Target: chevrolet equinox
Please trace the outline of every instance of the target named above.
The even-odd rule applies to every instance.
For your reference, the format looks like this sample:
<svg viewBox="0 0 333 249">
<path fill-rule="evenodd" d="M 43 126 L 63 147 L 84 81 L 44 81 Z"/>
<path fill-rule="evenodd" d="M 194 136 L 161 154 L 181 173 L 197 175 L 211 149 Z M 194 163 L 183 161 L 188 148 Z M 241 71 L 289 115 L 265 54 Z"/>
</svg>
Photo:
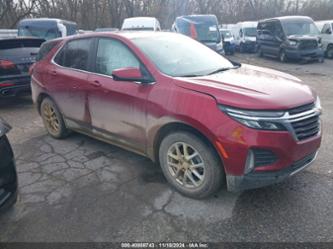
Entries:
<svg viewBox="0 0 333 249">
<path fill-rule="evenodd" d="M 316 93 L 298 79 L 290 75 L 273 70 L 249 65 L 233 63 L 207 47 L 196 41 L 183 35 L 173 33 L 135 32 L 89 34 L 59 39 L 44 44 L 38 62 L 31 68 L 33 100 L 37 105 L 47 131 L 52 137 L 60 139 L 66 137 L 71 130 L 108 142 L 145 156 L 159 163 L 168 182 L 184 195 L 195 198 L 203 198 L 215 193 L 224 183 L 229 191 L 237 191 L 265 186 L 282 181 L 304 169 L 314 161 L 321 143 L 320 101 Z"/>
</svg>

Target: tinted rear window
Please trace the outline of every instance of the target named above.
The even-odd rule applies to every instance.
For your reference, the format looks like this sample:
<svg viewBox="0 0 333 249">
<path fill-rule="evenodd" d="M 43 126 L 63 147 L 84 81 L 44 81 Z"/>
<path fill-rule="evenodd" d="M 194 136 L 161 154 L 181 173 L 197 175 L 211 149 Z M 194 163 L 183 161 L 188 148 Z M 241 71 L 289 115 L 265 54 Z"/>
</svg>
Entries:
<svg viewBox="0 0 333 249">
<path fill-rule="evenodd" d="M 41 39 L 8 39 L 4 40 L 0 40 L 0 49 L 7 49 L 24 48 L 39 48 L 45 40 Z"/>
</svg>

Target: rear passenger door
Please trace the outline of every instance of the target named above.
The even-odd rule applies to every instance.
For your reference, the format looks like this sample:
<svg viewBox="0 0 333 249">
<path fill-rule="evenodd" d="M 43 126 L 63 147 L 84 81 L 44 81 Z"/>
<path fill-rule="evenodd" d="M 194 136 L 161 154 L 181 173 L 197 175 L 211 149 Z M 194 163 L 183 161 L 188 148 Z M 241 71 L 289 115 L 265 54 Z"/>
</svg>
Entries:
<svg viewBox="0 0 333 249">
<path fill-rule="evenodd" d="M 91 55 L 91 51 L 94 39 L 86 38 L 69 41 L 54 58 L 54 64 L 49 69 L 47 73 L 48 80 L 46 81 L 51 92 L 52 96 L 65 117 L 65 120 L 68 125 L 74 128 L 79 126 L 79 124 L 90 124 L 90 117 L 87 102 L 87 91 L 89 90 L 88 77 L 88 72 L 90 67 Z"/>
</svg>

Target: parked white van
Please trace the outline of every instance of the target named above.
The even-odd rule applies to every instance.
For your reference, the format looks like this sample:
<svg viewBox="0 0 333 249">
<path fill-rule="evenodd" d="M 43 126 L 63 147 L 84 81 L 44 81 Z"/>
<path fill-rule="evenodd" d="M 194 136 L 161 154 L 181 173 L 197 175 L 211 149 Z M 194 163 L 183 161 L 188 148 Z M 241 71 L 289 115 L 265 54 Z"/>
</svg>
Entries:
<svg viewBox="0 0 333 249">
<path fill-rule="evenodd" d="M 0 29 L 0 37 L 13 37 L 17 36 L 17 29 Z"/>
<path fill-rule="evenodd" d="M 329 20 L 325 21 L 320 21 L 316 22 L 317 27 L 318 27 L 321 32 L 320 35 L 322 43 L 323 49 L 325 52 L 325 54 L 328 58 L 333 59 L 333 20 Z"/>
<path fill-rule="evenodd" d="M 160 23 L 156 18 L 152 17 L 134 17 L 132 18 L 128 18 L 124 19 L 121 30 L 127 30 L 146 31 L 161 31 L 161 28 Z"/>
<path fill-rule="evenodd" d="M 237 50 L 238 48 L 240 52 L 255 52 L 256 50 L 256 44 L 257 26 L 258 22 L 238 22 L 232 29 L 232 33 L 235 39 L 235 43 Z"/>
</svg>

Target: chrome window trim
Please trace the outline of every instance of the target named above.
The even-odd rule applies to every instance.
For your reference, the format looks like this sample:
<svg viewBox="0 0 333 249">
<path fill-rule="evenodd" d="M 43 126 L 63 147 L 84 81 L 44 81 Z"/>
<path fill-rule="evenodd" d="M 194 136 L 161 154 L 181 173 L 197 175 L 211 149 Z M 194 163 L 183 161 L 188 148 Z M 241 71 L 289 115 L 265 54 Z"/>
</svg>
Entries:
<svg viewBox="0 0 333 249">
<path fill-rule="evenodd" d="M 87 73 L 95 75 L 109 78 L 113 80 L 114 80 L 113 76 L 89 71 L 67 67 L 60 65 L 54 61 L 55 58 L 58 54 L 63 49 L 65 45 L 72 41 L 78 40 L 80 39 L 72 39 L 74 40 L 69 40 L 69 41 L 64 43 L 56 52 L 53 56 L 51 60 L 51 64 L 52 64 L 61 68 L 64 69 L 75 71 L 83 73 Z M 129 81 L 137 84 L 148 85 L 153 85 L 157 82 L 156 81 L 149 83 L 144 83 L 136 81 Z"/>
</svg>

